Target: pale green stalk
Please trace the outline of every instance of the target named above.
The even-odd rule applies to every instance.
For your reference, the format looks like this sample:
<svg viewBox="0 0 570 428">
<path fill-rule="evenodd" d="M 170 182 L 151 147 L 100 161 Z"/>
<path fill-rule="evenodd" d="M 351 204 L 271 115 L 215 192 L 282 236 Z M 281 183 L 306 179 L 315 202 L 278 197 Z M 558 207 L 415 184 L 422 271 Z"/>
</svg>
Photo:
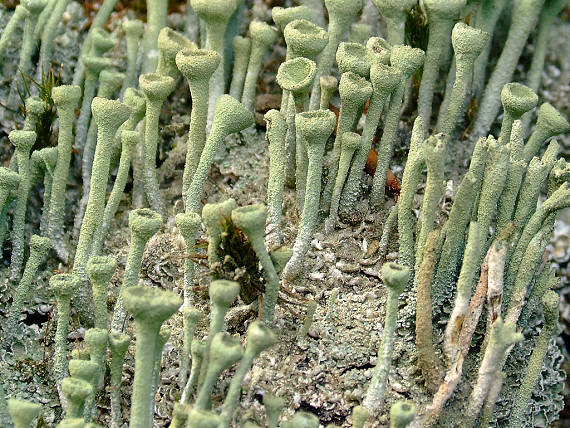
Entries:
<svg viewBox="0 0 570 428">
<path fill-rule="evenodd" d="M 398 312 L 398 300 L 400 295 L 403 291 L 407 284 L 410 276 L 410 268 L 394 263 L 387 263 L 382 266 L 382 280 L 387 290 L 386 314 L 384 322 L 384 328 L 378 354 L 378 360 L 375 369 L 362 405 L 369 411 L 372 416 L 376 416 L 383 406 L 387 378 L 391 367 L 393 346 Z"/>
<path fill-rule="evenodd" d="M 194 338 L 194 336 L 198 323 L 202 317 L 202 313 L 197 309 L 189 305 L 184 305 L 183 310 L 183 344 L 180 362 L 178 381 L 180 387 L 183 388 L 186 384 L 188 373 L 188 364 L 192 351 L 192 345 Z"/>
<path fill-rule="evenodd" d="M 125 35 L 127 54 L 127 67 L 125 73 L 125 79 L 121 91 L 121 95 L 123 95 L 127 88 L 135 87 L 137 83 L 137 64 L 139 48 L 139 42 L 143 32 L 143 22 L 139 20 L 135 19 L 133 20 L 128 20 L 123 23 L 121 27 Z"/>
<path fill-rule="evenodd" d="M 30 159 L 30 153 L 33 146 L 36 141 L 37 134 L 32 131 L 14 130 L 7 136 L 15 148 L 15 156 L 17 160 L 18 168 L 19 182 L 14 210 L 12 232 L 11 236 L 12 244 L 12 251 L 10 263 L 10 278 L 16 281 L 20 276 L 20 272 L 24 257 L 25 233 L 25 226 L 27 203 L 31 182 Z"/>
<path fill-rule="evenodd" d="M 320 76 L 320 82 L 321 92 L 320 109 L 328 109 L 330 104 L 331 99 L 335 91 L 337 90 L 339 82 L 337 78 L 329 75 L 330 76 Z"/>
<path fill-rule="evenodd" d="M 171 291 L 166 291 L 155 288 L 136 286 L 125 289 L 122 293 L 124 300 L 125 307 L 135 320 L 136 334 L 135 373 L 134 377 L 129 428 L 150 428 L 152 424 L 152 416 L 150 411 L 152 404 L 152 388 L 157 338 L 162 324 L 175 313 L 182 303 L 181 299 Z"/>
<path fill-rule="evenodd" d="M 156 169 L 156 157 L 159 139 L 159 125 L 160 113 L 163 105 L 167 98 L 175 88 L 175 80 L 171 77 L 154 73 L 140 75 L 139 82 L 140 89 L 144 92 L 146 99 L 146 107 L 144 141 L 144 174 L 143 174 L 145 193 L 150 206 L 155 211 L 161 214 L 165 213 L 165 209 L 164 201 L 160 193 L 159 184 Z"/>
<path fill-rule="evenodd" d="M 368 39 L 373 32 L 372 30 L 372 26 L 368 24 L 360 22 L 356 22 L 351 25 L 349 35 L 349 42 L 354 43 L 365 44 Z M 322 98 L 322 92 L 321 95 Z"/>
<path fill-rule="evenodd" d="M 207 233 L 209 237 L 208 242 L 208 249 L 207 251 L 209 268 L 212 270 L 215 264 L 220 262 L 220 258 L 218 252 L 224 230 L 224 223 L 226 219 L 230 218 L 232 210 L 238 207 L 235 200 L 231 198 L 219 203 L 205 204 L 202 211 L 202 217 Z"/>
<path fill-rule="evenodd" d="M 501 100 L 504 113 L 499 140 L 502 144 L 506 144 L 510 143 L 512 127 L 515 120 L 519 120 L 523 114 L 532 109 L 538 104 L 538 97 L 533 90 L 519 83 L 508 83 L 502 88 L 501 95 Z"/>
<path fill-rule="evenodd" d="M 44 111 L 45 106 L 45 102 L 40 98 L 36 96 L 31 96 L 26 99 L 25 104 L 25 111 L 26 115 L 24 124 L 23 129 L 29 131 L 35 131 L 40 116 Z"/>
<path fill-rule="evenodd" d="M 285 403 L 284 399 L 280 397 L 267 393 L 263 394 L 263 403 L 266 415 L 267 420 L 268 428 L 278 428 L 280 415 Z"/>
<path fill-rule="evenodd" d="M 213 74 L 218 67 L 221 59 L 218 53 L 210 50 L 189 49 L 185 49 L 176 54 L 176 62 L 181 72 L 187 80 L 190 90 L 192 98 L 192 106 L 186 156 L 186 160 L 184 168 L 182 192 L 183 200 L 185 200 L 188 188 L 196 171 L 206 140 L 206 131 L 208 112 L 209 88 L 209 83 Z"/>
<path fill-rule="evenodd" d="M 180 401 L 181 404 L 188 404 L 194 389 L 198 382 L 199 377 L 203 360 L 205 354 L 206 344 L 205 340 L 200 341 L 194 338 L 191 345 L 191 357 L 192 362 L 191 366 L 190 375 L 187 381 L 182 394 Z M 180 427 L 183 425 L 179 425 Z"/>
<path fill-rule="evenodd" d="M 372 192 L 370 196 L 370 204 L 372 208 L 378 209 L 383 202 L 385 190 L 386 177 L 392 155 L 394 142 L 399 122 L 402 99 L 407 81 L 412 74 L 416 72 L 423 63 L 425 54 L 422 50 L 405 46 L 394 46 L 391 51 L 390 60 L 392 66 L 398 69 L 402 72 L 399 82 L 392 93 L 384 124 L 384 129 L 378 151 L 378 162 L 375 173 L 373 183 Z M 427 132 L 429 119 L 426 120 L 422 115 L 424 122 L 424 132 Z"/>
<path fill-rule="evenodd" d="M 11 17 L 4 29 L 0 38 L 0 55 L 3 55 L 4 51 L 18 29 L 21 23 L 25 21 L 25 20 L 29 14 L 28 10 L 22 5 L 17 5 L 14 12 Z"/>
<path fill-rule="evenodd" d="M 117 332 L 109 334 L 109 345 L 111 357 L 110 368 L 110 393 L 111 415 L 110 428 L 119 428 L 121 424 L 121 412 L 122 408 L 121 403 L 121 395 L 120 391 L 122 378 L 122 372 L 125 354 L 129 346 L 131 339 L 129 335 Z"/>
<path fill-rule="evenodd" d="M 70 1 L 71 0 L 58 0 L 53 6 L 53 8 L 45 25 L 41 30 L 41 41 L 36 80 L 41 82 L 41 75 L 47 76 L 51 65 L 54 47 L 54 41 L 61 18 L 67 7 Z"/>
<path fill-rule="evenodd" d="M 96 409 L 95 394 L 100 390 L 103 385 L 104 367 L 106 353 L 108 340 L 108 335 L 105 322 L 105 328 L 91 328 L 85 331 L 85 341 L 90 357 L 90 361 L 96 365 L 97 369 L 92 379 L 93 393 L 88 396 L 85 402 L 84 417 L 86 422 L 96 419 Z"/>
<path fill-rule="evenodd" d="M 86 269 L 87 274 L 91 281 L 93 293 L 95 321 L 94 327 L 106 331 L 108 327 L 107 312 L 107 293 L 110 281 L 116 270 L 117 264 L 116 260 L 111 257 L 96 256 L 89 259 Z"/>
<path fill-rule="evenodd" d="M 400 45 L 404 44 L 405 38 L 405 26 L 408 13 L 418 0 L 373 0 L 373 4 L 377 7 L 383 19 L 386 23 L 387 29 L 387 40 L 392 45 Z"/>
<path fill-rule="evenodd" d="M 88 398 L 93 392 L 93 388 L 91 384 L 85 380 L 67 377 L 62 380 L 61 388 L 67 404 L 66 414 L 65 419 L 84 418 L 85 405 Z"/>
<path fill-rule="evenodd" d="M 199 163 L 188 190 L 186 198 L 186 211 L 198 211 L 201 204 L 201 198 L 203 190 L 203 186 L 208 176 L 214 157 L 226 136 L 244 129 L 250 126 L 254 123 L 253 115 L 240 103 L 232 97 L 228 95 L 222 95 L 216 103 L 216 110 L 212 127 L 201 156 Z"/>
<path fill-rule="evenodd" d="M 155 71 L 158 63 L 158 39 L 159 33 L 166 25 L 168 4 L 168 0 L 146 0 L 147 10 L 147 25 L 141 42 L 142 68 L 142 73 L 151 73 Z"/>
<path fill-rule="evenodd" d="M 336 121 L 336 116 L 329 110 L 318 110 L 296 114 L 296 126 L 307 147 L 309 161 L 306 191 L 304 205 L 293 250 L 293 254 L 282 274 L 284 280 L 291 281 L 298 276 L 303 266 L 305 257 L 309 247 L 318 219 L 324 149 L 327 141 L 334 128 Z"/>
<path fill-rule="evenodd" d="M 546 141 L 550 138 L 557 135 L 569 132 L 570 130 L 570 125 L 558 110 L 548 103 L 545 103 L 540 106 L 536 123 L 536 128 L 527 141 L 524 148 L 523 158 L 526 162 L 530 162 L 534 155 L 538 155 L 542 145 Z"/>
<path fill-rule="evenodd" d="M 0 250 L 2 248 L 5 234 L 7 230 L 6 223 L 6 215 L 8 207 L 11 201 L 10 196 L 19 186 L 20 176 L 17 172 L 5 167 L 0 167 L 0 211 L 2 214 L 0 220 L 4 220 L 0 224 Z"/>
<path fill-rule="evenodd" d="M 119 296 L 113 312 L 111 327 L 112 332 L 122 332 L 126 317 L 122 295 L 124 294 L 125 290 L 138 284 L 139 274 L 145 247 L 148 240 L 161 228 L 164 219 L 157 213 L 149 209 L 144 208 L 133 210 L 129 213 L 129 227 L 131 239 L 122 283 L 120 289 Z"/>
<path fill-rule="evenodd" d="M 241 100 L 245 78 L 247 71 L 251 49 L 251 41 L 249 37 L 235 36 L 232 43 L 234 51 L 234 62 L 229 94 L 237 100 Z"/>
</svg>

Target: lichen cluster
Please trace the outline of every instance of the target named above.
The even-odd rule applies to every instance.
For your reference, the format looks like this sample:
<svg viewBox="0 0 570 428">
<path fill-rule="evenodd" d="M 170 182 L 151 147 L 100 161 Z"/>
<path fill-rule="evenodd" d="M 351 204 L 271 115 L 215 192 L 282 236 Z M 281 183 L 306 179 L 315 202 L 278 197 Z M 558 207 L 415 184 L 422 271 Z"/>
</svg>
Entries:
<svg viewBox="0 0 570 428">
<path fill-rule="evenodd" d="M 46 381 L 58 403 L 54 418 L 45 422 L 42 396 L 26 397 L 0 385 L 0 417 L 4 426 L 28 427 L 35 419 L 58 427 L 152 427 L 157 416 L 160 385 L 166 372 L 174 385 L 169 399 L 171 427 L 279 426 L 292 428 L 348 426 L 435 427 L 542 426 L 556 420 L 561 409 L 561 352 L 557 343 L 560 299 L 552 264 L 544 257 L 560 211 L 570 207 L 570 168 L 554 138 L 570 131 L 565 115 L 538 96 L 550 35 L 567 0 L 316 0 L 271 2 L 236 0 L 146 0 L 146 24 L 116 0 L 102 0 L 79 45 L 60 65 L 65 72 L 54 78 L 62 28 L 76 2 L 69 0 L 23 0 L 2 24 L 0 67 L 17 69 L 1 102 L 1 118 L 11 126 L 2 142 L 13 146 L 9 162 L 0 168 L 0 246 L 9 259 L 2 266 L 2 348 L 16 361 L 30 344 L 19 321 L 39 277 L 47 280 L 56 321 L 51 344 L 45 340 Z M 268 378 L 265 389 L 255 383 L 264 373 L 258 364 L 283 342 L 293 341 L 300 356 L 309 346 L 325 295 L 327 341 L 351 341 L 336 334 L 335 315 L 353 316 L 337 302 L 345 284 L 335 278 L 332 293 L 304 293 L 319 273 L 311 272 L 313 253 L 323 249 L 318 236 L 337 237 L 339 255 L 344 250 L 340 234 L 371 222 L 379 239 L 366 264 L 383 301 L 368 315 L 384 324 L 374 359 L 360 385 L 365 392 L 346 403 L 341 415 L 299 408 L 298 400 L 276 395 Z M 265 160 L 267 181 L 241 204 L 227 195 L 232 184 L 213 192 L 211 184 L 226 147 L 243 145 Z M 181 275 L 144 271 L 159 241 L 170 258 L 179 246 Z M 285 337 L 283 310 L 291 301 L 305 313 L 293 337 Z M 174 144 L 168 135 L 172 110 L 187 110 L 188 131 L 183 130 Z M 526 63 L 522 52 L 535 28 L 537 34 L 526 82 L 512 81 Z M 128 211 L 128 244 L 122 254 L 114 246 L 122 231 L 116 214 Z M 265 408 L 262 413 L 240 407 L 256 387 Z M 144 280 L 164 275 L 175 278 L 169 286 Z M 173 349 L 179 354 L 176 366 L 164 367 Z M 406 380 L 398 389 L 390 378 L 395 371 Z M 356 276 L 359 268 L 336 264 Z M 497 58 L 492 58 L 495 43 L 503 44 Z M 334 351 L 322 351 L 322 360 L 330 359 Z M 315 395 L 326 389 L 315 380 Z M 192 103 L 175 105 L 185 95 Z M 54 107 L 58 121 L 49 122 Z"/>
</svg>

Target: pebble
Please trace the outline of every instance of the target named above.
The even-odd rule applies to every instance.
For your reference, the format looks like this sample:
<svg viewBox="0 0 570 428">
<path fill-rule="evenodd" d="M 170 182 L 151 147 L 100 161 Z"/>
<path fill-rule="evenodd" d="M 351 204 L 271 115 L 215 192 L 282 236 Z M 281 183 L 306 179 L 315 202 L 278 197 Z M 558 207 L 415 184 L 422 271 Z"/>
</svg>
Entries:
<svg viewBox="0 0 570 428">
<path fill-rule="evenodd" d="M 341 261 L 340 261 L 335 264 L 336 268 L 343 272 L 348 273 L 354 273 L 359 272 L 360 268 L 359 264 L 353 263 L 348 263 Z"/>
</svg>

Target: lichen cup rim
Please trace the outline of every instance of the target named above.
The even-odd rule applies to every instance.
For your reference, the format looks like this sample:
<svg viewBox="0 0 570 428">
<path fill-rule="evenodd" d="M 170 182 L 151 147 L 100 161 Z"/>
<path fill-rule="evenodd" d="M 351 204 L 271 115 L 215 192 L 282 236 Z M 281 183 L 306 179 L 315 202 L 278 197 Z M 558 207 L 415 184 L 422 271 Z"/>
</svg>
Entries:
<svg viewBox="0 0 570 428">
<path fill-rule="evenodd" d="M 156 73 L 147 73 L 145 74 L 141 74 L 139 78 L 139 87 L 150 100 L 163 100 L 175 89 L 176 83 L 175 79 L 169 76 Z"/>
<path fill-rule="evenodd" d="M 212 50 L 195 48 L 185 48 L 176 53 L 176 65 L 183 75 L 187 78 L 210 77 L 218 67 L 221 61 L 221 58 L 218 52 Z"/>
<path fill-rule="evenodd" d="M 283 32 L 288 48 L 294 51 L 302 52 L 303 56 L 314 57 L 320 53 L 324 49 L 328 42 L 329 38 L 328 33 L 320 27 L 305 19 L 296 19 L 287 24 Z"/>
<path fill-rule="evenodd" d="M 254 204 L 235 208 L 232 212 L 231 216 L 233 223 L 240 229 L 244 228 L 248 230 L 259 229 L 257 230 L 262 230 L 265 225 L 267 214 L 267 207 L 263 204 Z"/>
<path fill-rule="evenodd" d="M 315 62 L 303 57 L 299 57 L 283 62 L 280 66 L 277 73 L 277 81 L 283 89 L 295 92 L 300 92 L 308 89 L 312 86 L 316 73 L 316 66 Z"/>
<path fill-rule="evenodd" d="M 153 323 L 161 323 L 170 317 L 182 304 L 182 299 L 174 293 L 153 287 L 141 286 L 126 287 L 121 293 L 127 309 L 138 322 L 138 319 Z"/>
<path fill-rule="evenodd" d="M 517 116 L 520 116 L 536 106 L 538 102 L 538 96 L 532 89 L 522 84 L 515 82 L 505 84 L 501 92 L 501 98 L 504 108 L 508 110 Z"/>
</svg>

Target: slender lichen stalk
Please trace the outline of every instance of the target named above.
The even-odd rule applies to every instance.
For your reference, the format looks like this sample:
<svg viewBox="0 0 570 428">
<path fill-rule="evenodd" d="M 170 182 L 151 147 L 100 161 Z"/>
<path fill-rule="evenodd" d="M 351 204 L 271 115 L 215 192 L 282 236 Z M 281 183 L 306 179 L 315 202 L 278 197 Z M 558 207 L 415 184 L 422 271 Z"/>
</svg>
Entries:
<svg viewBox="0 0 570 428">
<path fill-rule="evenodd" d="M 422 50 L 405 46 L 394 46 L 391 51 L 390 60 L 391 65 L 402 72 L 400 81 L 392 93 L 385 121 L 384 129 L 380 143 L 378 153 L 378 162 L 374 177 L 372 191 L 370 198 L 370 204 L 372 208 L 378 209 L 383 201 L 385 190 L 386 176 L 392 155 L 394 142 L 399 123 L 400 111 L 401 106 L 406 83 L 411 75 L 415 73 L 423 63 L 425 54 Z M 422 116 L 424 123 L 424 132 L 427 132 L 426 119 Z"/>
<path fill-rule="evenodd" d="M 25 232 L 25 225 L 27 204 L 31 181 L 30 160 L 30 153 L 37 137 L 36 133 L 32 131 L 14 130 L 7 136 L 15 148 L 15 155 L 18 167 L 19 182 L 14 210 L 12 232 L 11 238 L 12 242 L 12 253 L 10 263 L 10 278 L 16 281 L 19 277 L 24 258 Z"/>
<path fill-rule="evenodd" d="M 180 401 L 181 404 L 188 404 L 195 387 L 198 383 L 199 376 L 206 348 L 206 341 L 194 339 L 191 345 L 191 353 L 192 361 L 190 374 L 183 391 Z"/>
<path fill-rule="evenodd" d="M 548 289 L 542 298 L 542 308 L 544 316 L 544 324 L 529 360 L 523 380 L 513 404 L 507 427 L 512 428 L 522 426 L 525 414 L 530 403 L 532 393 L 535 387 L 543 367 L 543 361 L 548 349 L 549 344 L 558 327 L 559 311 L 559 303 L 560 299 L 556 292 Z"/>
<path fill-rule="evenodd" d="M 185 386 L 188 374 L 188 364 L 192 351 L 192 345 L 196 328 L 198 323 L 202 317 L 202 313 L 196 308 L 185 304 L 183 308 L 183 346 L 182 350 L 178 381 L 180 388 Z"/>
<path fill-rule="evenodd" d="M 218 252 L 224 230 L 224 221 L 230 218 L 232 210 L 238 207 L 235 200 L 230 198 L 222 202 L 210 204 L 205 204 L 202 211 L 202 218 L 209 238 L 208 243 L 208 248 L 207 252 L 209 265 L 211 270 L 213 269 L 215 263 L 219 263 L 220 259 Z"/>
<path fill-rule="evenodd" d="M 127 66 L 125 74 L 125 79 L 121 91 L 121 95 L 125 94 L 126 88 L 135 87 L 137 83 L 137 63 L 139 48 L 139 42 L 143 32 L 143 25 L 142 21 L 136 19 L 124 21 L 121 27 L 125 35 L 127 54 Z"/>
<path fill-rule="evenodd" d="M 163 323 L 175 313 L 182 303 L 181 299 L 172 292 L 149 287 L 135 286 L 122 291 L 125 307 L 135 320 L 136 332 L 135 373 L 134 377 L 129 428 L 147 428 L 152 426 L 152 416 L 150 410 L 152 403 L 152 389 L 156 344 L 159 332 Z"/>
<path fill-rule="evenodd" d="M 263 59 L 269 48 L 277 42 L 278 35 L 278 31 L 274 28 L 263 22 L 257 21 L 252 21 L 249 27 L 251 42 L 251 51 L 241 99 L 242 103 L 249 111 L 253 111 L 253 107 L 259 74 L 263 63 Z"/>
<path fill-rule="evenodd" d="M 0 55 L 3 55 L 3 51 L 8 45 L 15 34 L 21 23 L 25 20 L 29 13 L 27 9 L 22 5 L 17 5 L 13 14 L 10 19 L 6 25 L 0 38 Z"/>
<path fill-rule="evenodd" d="M 107 292 L 111 278 L 115 272 L 117 265 L 115 258 L 109 257 L 98 256 L 92 258 L 88 261 L 86 271 L 91 281 L 93 293 L 95 321 L 95 327 L 99 329 L 107 330 Z"/>
<path fill-rule="evenodd" d="M 87 381 L 70 377 L 67 377 L 63 379 L 61 388 L 67 402 L 66 419 L 82 418 L 84 417 L 85 405 L 88 398 L 93 392 L 93 386 Z"/>
<path fill-rule="evenodd" d="M 205 44 L 202 47 L 209 50 L 214 51 L 219 55 L 219 63 L 210 81 L 210 95 L 208 109 L 208 130 L 213 121 L 216 102 L 221 95 L 225 93 L 225 78 L 224 74 L 225 66 L 225 38 L 226 32 L 230 19 L 234 13 L 241 4 L 243 0 L 191 0 L 191 6 L 198 16 L 202 19 L 206 26 L 206 32 L 207 36 Z"/>
<path fill-rule="evenodd" d="M 373 89 L 362 133 L 362 142 L 355 154 L 345 186 L 342 194 L 340 210 L 343 215 L 350 212 L 353 212 L 360 194 L 360 190 L 363 172 L 376 132 L 380 119 L 381 114 L 388 98 L 400 83 L 402 74 L 399 69 L 382 64 L 376 57 L 371 65 L 370 74 L 370 78 Z"/>
<path fill-rule="evenodd" d="M 342 74 L 339 86 L 339 92 L 341 100 L 341 108 L 339 116 L 336 135 L 330 159 L 330 165 L 327 180 L 322 197 L 321 207 L 324 212 L 328 213 L 330 208 L 331 200 L 336 181 L 342 149 L 341 148 L 343 135 L 354 130 L 354 125 L 358 120 L 365 103 L 372 94 L 373 86 L 364 78 L 350 71 Z"/>
<path fill-rule="evenodd" d="M 483 97 L 479 105 L 476 118 L 473 127 L 472 135 L 479 136 L 487 134 L 500 108 L 500 93 L 504 85 L 512 80 L 513 74 L 527 40 L 528 36 L 534 27 L 545 0 L 523 0 L 518 2 L 512 13 L 511 22 L 508 36 L 494 70 L 488 82 L 484 92 Z"/>
<path fill-rule="evenodd" d="M 28 428 L 34 419 L 40 414 L 42 407 L 40 404 L 34 403 L 28 401 L 13 399 L 8 399 L 8 410 L 13 423 L 15 428 Z"/>
<path fill-rule="evenodd" d="M 118 332 L 122 331 L 125 320 L 125 311 L 122 296 L 126 289 L 138 284 L 139 273 L 146 244 L 151 237 L 159 230 L 162 225 L 163 219 L 159 214 L 149 209 L 144 208 L 131 211 L 129 215 L 129 227 L 131 240 L 122 284 L 120 290 L 119 297 L 114 309 L 111 327 L 111 331 Z"/>
<path fill-rule="evenodd" d="M 249 37 L 235 36 L 232 44 L 234 51 L 234 62 L 230 87 L 229 94 L 237 100 L 241 100 L 245 78 L 249 62 L 251 47 L 251 40 Z"/>
<path fill-rule="evenodd" d="M 36 235 L 32 235 L 29 245 L 30 249 L 30 255 L 26 263 L 22 277 L 16 289 L 13 297 L 12 304 L 9 310 L 4 330 L 4 338 L 3 342 L 4 346 L 10 346 L 17 329 L 19 318 L 23 308 L 25 300 L 29 297 L 33 282 L 34 282 L 40 265 L 50 249 L 50 242 L 49 238 Z"/>
<path fill-rule="evenodd" d="M 467 25 L 463 21 L 454 25 L 451 38 L 455 55 L 455 74 L 453 86 L 448 106 L 446 110 L 441 126 L 438 131 L 451 136 L 456 126 L 461 113 L 463 111 L 468 90 L 468 85 L 471 80 L 473 65 L 489 41 L 489 33 Z"/>
<path fill-rule="evenodd" d="M 269 246 L 278 245 L 282 244 L 282 232 L 281 228 L 282 218 L 283 192 L 285 181 L 286 153 L 285 146 L 286 128 L 287 126 L 285 116 L 279 111 L 272 109 L 266 113 L 264 117 L 266 125 L 266 137 L 269 147 L 269 173 L 267 193 L 268 219 L 268 223 L 266 228 L 267 240 Z"/>
<path fill-rule="evenodd" d="M 319 109 L 325 109 L 329 108 L 330 102 L 333 95 L 337 89 L 339 82 L 337 78 L 329 75 L 330 76 L 321 76 L 320 79 L 321 97 Z"/>
<path fill-rule="evenodd" d="M 253 248 L 261 264 L 266 282 L 261 319 L 268 327 L 273 327 L 274 321 L 274 313 L 278 295 L 279 287 L 279 278 L 273 263 L 265 246 L 265 225 L 267 214 L 266 207 L 262 204 L 257 204 L 234 209 L 231 214 L 232 221 L 236 227 L 242 230 L 247 237 Z"/>
<path fill-rule="evenodd" d="M 146 106 L 144 142 L 144 174 L 143 174 L 145 193 L 151 208 L 161 214 L 164 214 L 165 208 L 164 202 L 160 193 L 159 184 L 156 169 L 156 157 L 159 139 L 159 121 L 161 109 L 163 104 L 175 88 L 175 80 L 169 76 L 164 76 L 156 73 L 142 74 L 139 79 L 139 86 L 144 93 L 146 98 Z"/>
<path fill-rule="evenodd" d="M 0 250 L 2 247 L 6 232 L 7 232 L 6 217 L 8 206 L 11 201 L 10 197 L 19 186 L 20 176 L 17 172 L 5 167 L 0 167 L 0 220 L 4 220 L 4 222 L 0 224 Z"/>
<path fill-rule="evenodd" d="M 388 40 L 391 45 L 399 45 L 404 44 L 405 38 L 405 26 L 408 13 L 413 6 L 417 3 L 417 0 L 373 0 L 374 5 L 377 7 L 383 18 L 386 23 Z"/>
<path fill-rule="evenodd" d="M 317 66 L 316 78 L 313 87 L 309 104 L 309 110 L 314 110 L 320 105 L 320 76 L 330 75 L 338 46 L 343 36 L 347 33 L 350 26 L 362 8 L 363 0 L 325 0 L 325 5 L 327 9 L 329 17 L 328 35 L 329 37 L 328 42 L 322 53 Z"/>
<path fill-rule="evenodd" d="M 100 254 L 103 244 L 111 226 L 111 223 L 116 213 L 123 195 L 123 193 L 129 177 L 130 166 L 135 148 L 142 140 L 140 132 L 124 130 L 121 134 L 122 145 L 121 154 L 118 170 L 113 187 L 104 210 L 100 233 L 94 236 L 92 255 L 96 256 Z"/>
<path fill-rule="evenodd" d="M 387 263 L 382 266 L 382 280 L 387 290 L 386 314 L 380 347 L 378 353 L 378 361 L 374 369 L 373 376 L 370 383 L 362 405 L 369 411 L 371 415 L 375 415 L 379 412 L 383 405 L 384 395 L 386 388 L 386 383 L 392 360 L 392 355 L 398 310 L 398 300 L 400 295 L 408 283 L 410 272 L 410 268 L 394 263 Z"/>
<path fill-rule="evenodd" d="M 65 257 L 64 260 L 68 259 L 68 253 L 63 241 L 65 210 L 65 195 L 72 152 L 73 138 L 73 122 L 75 115 L 75 109 L 81 97 L 81 88 L 78 86 L 59 86 L 52 89 L 51 95 L 57 108 L 59 119 L 59 127 L 57 151 L 57 161 L 53 175 L 51 191 L 51 196 L 49 202 L 48 227 L 48 233 L 53 246 L 59 257 Z"/>
<path fill-rule="evenodd" d="M 117 332 L 109 334 L 109 345 L 111 357 L 110 370 L 110 388 L 111 420 L 110 424 L 111 428 L 119 428 L 121 421 L 121 395 L 120 390 L 122 378 L 122 372 L 125 354 L 130 344 L 131 340 L 129 335 Z"/>
<path fill-rule="evenodd" d="M 158 63 L 158 36 L 162 28 L 166 27 L 166 23 L 168 4 L 168 0 L 146 0 L 147 12 L 147 24 L 141 44 L 142 53 L 142 73 L 150 73 L 155 71 Z"/>
<path fill-rule="evenodd" d="M 192 98 L 192 107 L 190 121 L 190 127 L 188 135 L 186 158 L 184 169 L 182 190 L 183 200 L 185 199 L 189 185 L 192 180 L 200 159 L 201 154 L 206 141 L 206 130 L 208 111 L 209 89 L 209 83 L 213 74 L 218 67 L 221 59 L 219 54 L 215 51 L 211 50 L 189 49 L 183 49 L 176 56 L 176 63 L 181 72 L 187 80 L 190 90 Z"/>
<path fill-rule="evenodd" d="M 59 23 L 64 12 L 69 4 L 70 0 L 59 0 L 54 2 L 53 8 L 45 25 L 41 30 L 41 43 L 37 74 L 36 76 L 37 81 L 41 81 L 41 75 L 47 75 L 49 71 L 53 54 L 54 46 L 54 41 Z"/>
<path fill-rule="evenodd" d="M 425 7 L 429 24 L 429 36 L 419 93 L 418 108 L 418 114 L 423 118 L 425 127 L 426 137 L 430 127 L 434 90 L 442 62 L 451 38 L 452 29 L 459 14 L 466 4 L 466 0 L 424 0 L 424 7 Z"/>
<path fill-rule="evenodd" d="M 95 97 L 92 104 L 93 117 L 97 123 L 98 131 L 97 143 L 92 170 L 91 183 L 88 202 L 81 226 L 73 267 L 73 271 L 83 277 L 85 276 L 85 268 L 91 252 L 95 233 L 99 232 L 104 212 L 104 206 L 111 154 L 115 134 L 120 125 L 128 118 L 131 112 L 130 108 L 118 101 Z"/>
<path fill-rule="evenodd" d="M 208 176 L 214 157 L 226 136 L 249 127 L 255 122 L 252 113 L 248 110 L 240 103 L 232 97 L 228 95 L 223 95 L 216 101 L 216 110 L 212 127 L 201 155 L 199 163 L 188 190 L 186 198 L 186 211 L 198 211 L 200 207 L 202 194 L 203 190 L 203 186 Z"/>
<path fill-rule="evenodd" d="M 92 381 L 93 390 L 93 394 L 88 397 L 85 403 L 85 411 L 84 409 L 85 420 L 89 421 L 96 417 L 96 410 L 95 393 L 100 390 L 103 385 L 104 368 L 108 339 L 107 328 L 92 328 L 85 331 L 85 341 L 90 357 L 90 361 L 98 366 Z"/>
<path fill-rule="evenodd" d="M 337 117 L 329 110 L 318 110 L 297 114 L 295 123 L 301 137 L 306 144 L 309 160 L 306 191 L 304 205 L 293 250 L 293 254 L 282 274 L 284 280 L 291 281 L 297 277 L 303 266 L 305 257 L 309 247 L 318 219 L 324 149 L 327 141 L 334 129 Z"/>
<path fill-rule="evenodd" d="M 65 403 L 61 390 L 61 382 L 67 374 L 67 338 L 69 327 L 71 297 L 75 294 L 81 283 L 81 277 L 74 274 L 56 274 L 50 278 L 49 285 L 57 300 L 57 306 L 58 310 L 53 359 L 53 374 L 60 398 L 60 402 Z"/>
<path fill-rule="evenodd" d="M 570 125 L 560 112 L 549 103 L 545 103 L 540 106 L 535 129 L 526 143 L 524 147 L 523 158 L 526 162 L 530 162 L 533 156 L 537 155 L 543 143 L 552 137 L 561 134 L 566 133 L 570 131 Z"/>
<path fill-rule="evenodd" d="M 353 132 L 345 132 L 342 137 L 340 158 L 339 159 L 338 169 L 333 192 L 331 197 L 330 212 L 329 216 L 325 224 L 325 230 L 330 231 L 337 225 L 340 200 L 342 192 L 351 164 L 354 154 L 362 144 L 362 139 L 360 135 Z"/>
</svg>

